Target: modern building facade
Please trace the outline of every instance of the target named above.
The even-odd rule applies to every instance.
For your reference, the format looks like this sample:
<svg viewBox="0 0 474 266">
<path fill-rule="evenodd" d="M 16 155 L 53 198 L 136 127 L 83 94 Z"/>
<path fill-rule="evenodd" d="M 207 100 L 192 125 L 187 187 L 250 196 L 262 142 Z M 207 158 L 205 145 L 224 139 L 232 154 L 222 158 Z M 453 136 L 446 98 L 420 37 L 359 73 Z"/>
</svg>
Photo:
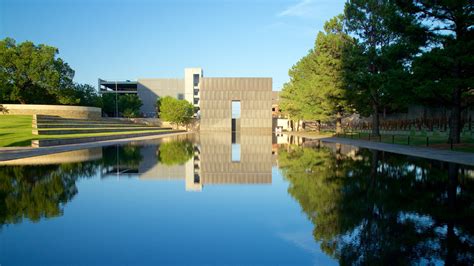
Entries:
<svg viewBox="0 0 474 266">
<path fill-rule="evenodd" d="M 156 101 L 158 97 L 169 96 L 186 100 L 193 104 L 196 109 L 196 114 L 200 119 L 200 131 L 227 131 L 256 130 L 266 132 L 272 132 L 272 78 L 213 78 L 203 77 L 203 68 L 185 68 L 183 79 L 175 78 L 160 78 L 156 79 L 140 78 L 136 81 L 112 81 L 99 79 L 98 87 L 101 93 L 129 94 L 137 94 L 144 103 L 140 110 L 145 117 L 156 117 Z"/>
<path fill-rule="evenodd" d="M 194 104 L 194 106 L 199 107 L 199 99 L 200 95 L 199 90 L 200 81 L 203 76 L 203 72 L 201 68 L 185 68 L 184 78 L 140 78 L 135 81 L 125 80 L 126 81 L 112 80 L 114 81 L 99 79 L 98 82 L 99 93 L 135 94 L 139 96 L 142 101 L 141 113 L 146 117 L 156 117 L 156 101 L 158 97 L 170 96 L 179 99 L 184 99 Z"/>
</svg>

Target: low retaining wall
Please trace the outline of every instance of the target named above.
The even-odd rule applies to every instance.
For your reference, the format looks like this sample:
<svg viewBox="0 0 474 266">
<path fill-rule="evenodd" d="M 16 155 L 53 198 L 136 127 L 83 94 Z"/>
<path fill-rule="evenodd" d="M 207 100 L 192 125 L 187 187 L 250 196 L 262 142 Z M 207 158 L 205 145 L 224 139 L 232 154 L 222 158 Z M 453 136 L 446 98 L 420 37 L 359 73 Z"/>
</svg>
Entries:
<svg viewBox="0 0 474 266">
<path fill-rule="evenodd" d="M 83 143 L 101 141 L 110 140 L 114 140 L 126 138 L 130 138 L 146 136 L 157 135 L 186 132 L 184 131 L 174 131 L 172 132 L 168 131 L 163 132 L 153 132 L 145 133 L 127 134 L 111 135 L 105 136 L 87 137 L 75 138 L 53 139 L 48 139 L 32 140 L 31 146 L 36 148 L 41 147 L 46 147 L 62 145 L 66 145 Z"/>
<path fill-rule="evenodd" d="M 88 119 L 100 119 L 102 114 L 101 108 L 93 107 L 76 106 L 56 105 L 43 105 L 21 104 L 2 104 L 9 112 L 5 115 L 46 115 L 57 116 L 65 118 Z"/>
</svg>

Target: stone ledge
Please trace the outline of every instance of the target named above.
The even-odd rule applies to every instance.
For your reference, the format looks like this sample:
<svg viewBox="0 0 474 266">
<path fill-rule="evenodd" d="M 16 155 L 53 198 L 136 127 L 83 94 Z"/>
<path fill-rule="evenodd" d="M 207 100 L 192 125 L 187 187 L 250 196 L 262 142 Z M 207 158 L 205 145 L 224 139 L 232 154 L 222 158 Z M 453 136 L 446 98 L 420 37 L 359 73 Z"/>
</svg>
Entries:
<svg viewBox="0 0 474 266">
<path fill-rule="evenodd" d="M 46 115 L 59 116 L 65 118 L 97 119 L 102 117 L 102 112 L 101 108 L 93 107 L 78 106 L 56 105 L 46 105 L 24 104 L 3 104 L 4 107 L 8 109 L 8 113 L 4 115 Z"/>
<path fill-rule="evenodd" d="M 162 135 L 162 134 L 177 133 L 186 132 L 181 130 L 182 131 L 175 131 L 169 132 L 171 131 L 159 132 L 142 133 L 134 134 L 124 134 L 104 136 L 88 137 L 76 138 L 54 139 L 48 139 L 32 140 L 31 146 L 37 148 L 42 147 L 46 147 L 66 145 L 83 143 L 101 141 L 109 140 L 113 140 L 125 138 L 129 138 L 145 136 Z"/>
</svg>

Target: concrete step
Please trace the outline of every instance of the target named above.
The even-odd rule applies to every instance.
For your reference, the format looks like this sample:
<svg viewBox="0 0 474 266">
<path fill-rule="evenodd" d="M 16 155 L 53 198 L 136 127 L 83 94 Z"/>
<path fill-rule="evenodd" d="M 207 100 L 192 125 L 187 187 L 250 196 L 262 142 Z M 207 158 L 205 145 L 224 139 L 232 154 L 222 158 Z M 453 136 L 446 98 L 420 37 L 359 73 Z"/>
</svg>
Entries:
<svg viewBox="0 0 474 266">
<path fill-rule="evenodd" d="M 74 138 L 52 139 L 48 139 L 32 140 L 32 147 L 45 147 L 62 145 L 66 145 L 82 143 L 101 141 L 108 140 L 113 140 L 127 138 L 138 137 L 143 136 L 158 135 L 172 133 L 186 132 L 183 130 L 177 130 L 172 132 L 167 131 L 163 132 L 158 131 L 156 132 L 137 133 L 121 134 L 104 136 L 88 137 Z"/>
<path fill-rule="evenodd" d="M 131 121 L 111 120 L 107 119 L 95 120 L 90 120 L 70 119 L 37 119 L 35 122 L 38 124 L 122 124 L 133 125 L 138 124 Z"/>
<path fill-rule="evenodd" d="M 37 128 L 39 129 L 52 128 L 125 128 L 135 127 L 139 128 L 148 127 L 154 128 L 153 127 L 140 124 L 100 124 L 96 123 L 88 124 L 78 124 L 50 123 L 40 123 L 42 124 L 37 124 Z"/>
<path fill-rule="evenodd" d="M 38 135 L 53 135 L 74 134 L 98 133 L 115 132 L 123 132 L 152 130 L 161 131 L 165 131 L 166 129 L 167 128 L 153 127 L 135 127 L 131 128 L 102 128 L 72 129 L 68 128 L 56 129 L 43 129 L 33 130 L 33 134 Z"/>
</svg>

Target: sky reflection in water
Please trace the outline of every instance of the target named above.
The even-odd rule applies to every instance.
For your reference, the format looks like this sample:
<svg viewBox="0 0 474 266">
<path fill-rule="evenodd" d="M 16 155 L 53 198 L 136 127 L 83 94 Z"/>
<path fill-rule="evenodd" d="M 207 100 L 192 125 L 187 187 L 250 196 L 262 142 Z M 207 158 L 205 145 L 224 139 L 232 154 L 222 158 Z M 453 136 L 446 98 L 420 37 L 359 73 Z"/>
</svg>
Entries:
<svg viewBox="0 0 474 266">
<path fill-rule="evenodd" d="M 267 135 L 202 135 L 174 138 L 84 150 L 13 161 L 0 167 L 0 263 L 5 265 L 22 264 L 211 264 L 221 263 L 242 264 L 348 264 L 473 263 L 474 256 L 474 171 L 468 167 L 340 145 L 297 139 L 278 138 Z"/>
</svg>

